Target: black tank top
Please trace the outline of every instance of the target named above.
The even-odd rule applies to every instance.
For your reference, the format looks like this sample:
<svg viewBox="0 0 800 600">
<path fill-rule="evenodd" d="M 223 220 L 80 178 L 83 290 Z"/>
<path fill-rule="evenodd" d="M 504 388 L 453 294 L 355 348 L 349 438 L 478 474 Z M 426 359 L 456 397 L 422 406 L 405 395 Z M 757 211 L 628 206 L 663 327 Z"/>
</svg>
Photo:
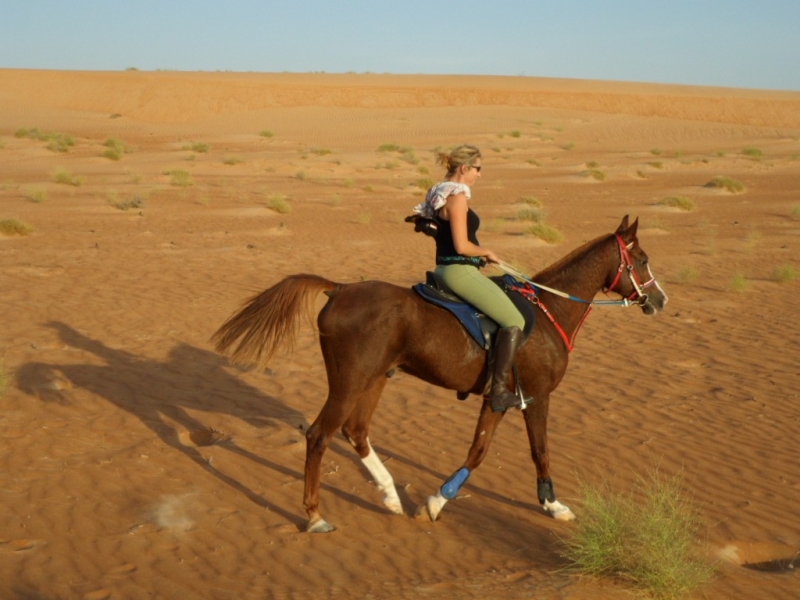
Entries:
<svg viewBox="0 0 800 600">
<path fill-rule="evenodd" d="M 464 257 L 465 261 L 457 261 L 452 259 L 460 256 L 455 249 L 450 222 L 437 218 L 438 228 L 436 238 L 436 264 L 457 264 L 461 262 L 468 264 L 478 263 L 479 257 Z M 475 245 L 479 245 L 476 233 L 480 225 L 480 219 L 476 213 L 469 207 L 467 214 L 467 232 L 468 240 Z"/>
</svg>

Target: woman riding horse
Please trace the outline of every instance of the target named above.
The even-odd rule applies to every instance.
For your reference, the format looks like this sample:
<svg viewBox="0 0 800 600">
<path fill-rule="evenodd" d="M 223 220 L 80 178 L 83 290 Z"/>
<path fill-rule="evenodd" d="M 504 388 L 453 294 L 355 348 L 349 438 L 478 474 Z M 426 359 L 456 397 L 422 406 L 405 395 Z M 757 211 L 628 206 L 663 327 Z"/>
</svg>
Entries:
<svg viewBox="0 0 800 600">
<path fill-rule="evenodd" d="M 462 144 L 449 153 L 438 153 L 437 162 L 446 168 L 445 180 L 430 188 L 424 202 L 415 207 L 415 212 L 436 222 L 436 273 L 454 293 L 498 323 L 501 327 L 496 336 L 495 358 L 490 395 L 491 409 L 497 413 L 520 405 L 521 399 L 509 389 L 512 368 L 517 350 L 523 340 L 524 318 L 502 289 L 478 270 L 485 262 L 498 263 L 499 259 L 492 251 L 480 246 L 476 235 L 480 224 L 479 216 L 468 206 L 472 187 L 481 177 L 481 152 L 476 146 Z"/>
</svg>

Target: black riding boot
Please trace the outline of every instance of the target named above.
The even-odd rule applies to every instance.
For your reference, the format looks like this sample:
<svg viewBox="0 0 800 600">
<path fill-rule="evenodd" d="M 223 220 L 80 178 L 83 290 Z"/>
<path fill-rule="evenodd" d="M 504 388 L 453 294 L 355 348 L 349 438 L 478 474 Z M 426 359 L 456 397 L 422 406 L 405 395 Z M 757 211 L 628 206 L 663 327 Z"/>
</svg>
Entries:
<svg viewBox="0 0 800 600">
<path fill-rule="evenodd" d="M 491 407 L 493 412 L 501 412 L 517 406 L 521 403 L 519 397 L 507 388 L 511 378 L 512 368 L 516 352 L 523 338 L 522 332 L 517 326 L 499 329 L 496 340 L 493 377 L 490 394 Z"/>
</svg>

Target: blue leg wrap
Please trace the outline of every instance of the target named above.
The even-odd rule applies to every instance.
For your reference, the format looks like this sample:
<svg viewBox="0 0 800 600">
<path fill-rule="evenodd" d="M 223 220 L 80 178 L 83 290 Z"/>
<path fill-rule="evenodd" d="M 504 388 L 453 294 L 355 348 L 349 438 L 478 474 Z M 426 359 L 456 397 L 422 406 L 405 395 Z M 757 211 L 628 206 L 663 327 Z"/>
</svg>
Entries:
<svg viewBox="0 0 800 600">
<path fill-rule="evenodd" d="M 469 469 L 465 467 L 462 467 L 451 476 L 441 487 L 441 495 L 448 500 L 455 499 L 460 489 L 468 479 L 471 473 Z"/>
</svg>

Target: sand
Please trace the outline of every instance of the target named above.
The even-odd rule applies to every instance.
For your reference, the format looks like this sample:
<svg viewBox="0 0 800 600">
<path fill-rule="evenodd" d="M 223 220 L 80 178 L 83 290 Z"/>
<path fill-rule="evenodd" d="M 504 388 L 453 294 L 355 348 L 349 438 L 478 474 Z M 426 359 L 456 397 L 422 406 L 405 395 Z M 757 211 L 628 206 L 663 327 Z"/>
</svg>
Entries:
<svg viewBox="0 0 800 600">
<path fill-rule="evenodd" d="M 746 569 L 747 564 L 792 560 L 800 550 L 800 489 L 798 385 L 800 232 L 800 107 L 799 93 L 527 78 L 135 72 L 63 72 L 0 70 L 0 219 L 18 218 L 35 228 L 29 236 L 0 235 L 0 356 L 7 382 L 0 404 L 0 598 L 551 598 L 576 600 L 633 597 L 623 581 L 570 576 L 558 551 L 575 524 L 555 521 L 540 510 L 522 418 L 512 413 L 503 421 L 487 459 L 436 523 L 410 517 L 466 457 L 480 403 L 401 374 L 389 382 L 373 421 L 371 441 L 398 483 L 407 516 L 390 515 L 349 443 L 337 436 L 323 462 L 322 510 L 337 532 L 306 534 L 302 502 L 304 435 L 327 395 L 324 367 L 313 328 L 304 327 L 293 353 L 282 352 L 265 372 L 238 368 L 213 352 L 208 338 L 242 301 L 290 274 L 311 271 L 342 283 L 377 278 L 408 287 L 432 266 L 432 242 L 402 222 L 438 171 L 432 150 L 468 141 L 484 149 L 483 176 L 471 200 L 484 222 L 479 238 L 505 260 L 532 274 L 591 238 L 613 231 L 625 214 L 640 218 L 640 241 L 670 299 L 665 312 L 650 318 L 634 308 L 596 308 L 579 335 L 567 375 L 552 397 L 549 423 L 551 466 L 558 498 L 581 516 L 580 485 L 605 483 L 625 495 L 654 468 L 667 477 L 681 476 L 703 523 L 699 545 L 720 567 L 698 598 L 798 598 L 800 585 L 795 571 Z M 563 242 L 549 245 L 530 235 L 517 215 L 531 196 L 543 202 L 547 222 L 563 234 Z M 67 152 L 49 150 L 47 141 L 14 135 L 21 128 L 73 136 Z M 746 191 L 736 194 L 705 187 L 717 175 L 739 180 Z M 673 195 L 689 197 L 696 207 L 688 212 L 658 204 Z M 104 156 L 110 137 L 125 147 L 117 161 Z M 288 214 L 268 207 L 288 203 Z"/>
</svg>

